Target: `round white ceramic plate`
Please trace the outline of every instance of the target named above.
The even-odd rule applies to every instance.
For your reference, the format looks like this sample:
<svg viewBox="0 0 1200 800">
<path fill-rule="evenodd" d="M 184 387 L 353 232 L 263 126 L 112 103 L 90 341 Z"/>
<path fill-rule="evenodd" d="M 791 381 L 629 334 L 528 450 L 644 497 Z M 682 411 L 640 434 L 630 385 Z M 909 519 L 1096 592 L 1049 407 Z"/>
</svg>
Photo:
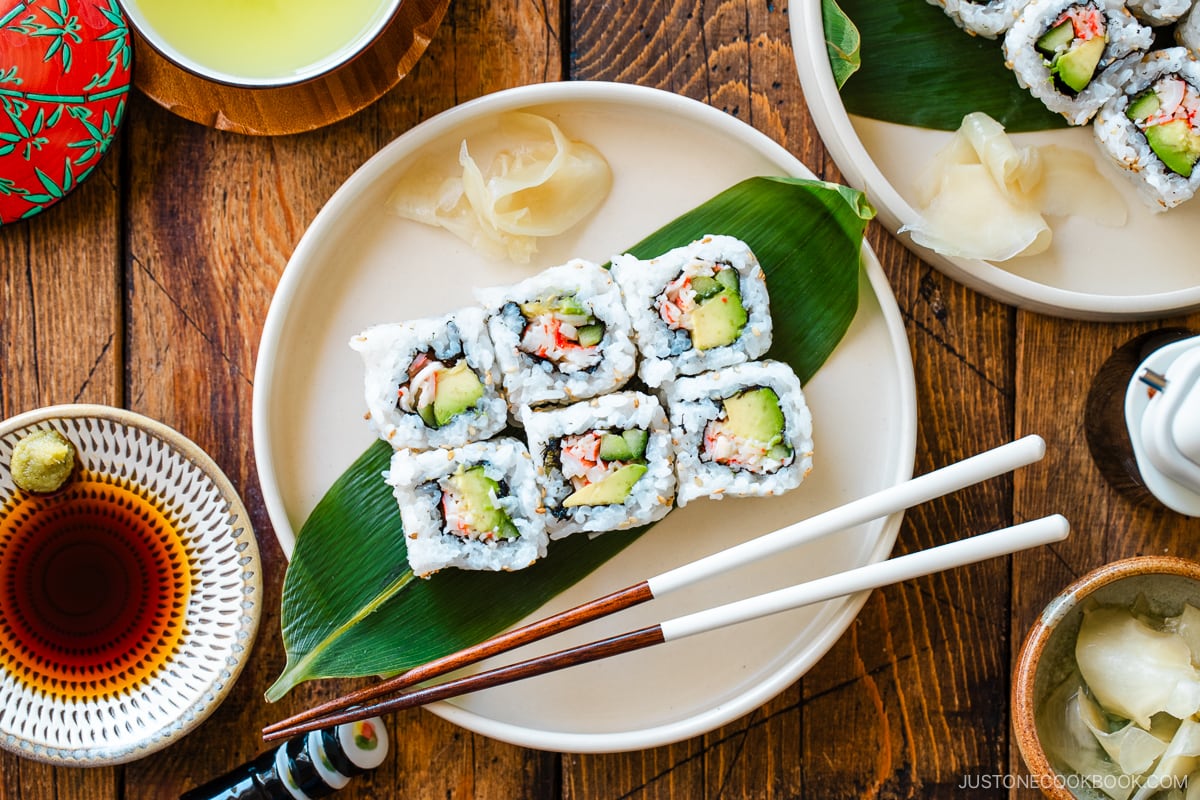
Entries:
<svg viewBox="0 0 1200 800">
<path fill-rule="evenodd" d="M 1107 227 L 1080 217 L 1051 220 L 1055 240 L 1045 253 L 998 263 L 943 256 L 914 244 L 905 233 L 897 237 L 916 254 L 952 278 L 999 301 L 1054 316 L 1103 320 L 1150 318 L 1200 309 L 1200 275 L 1189 255 L 1200 218 L 1200 200 L 1159 215 L 1144 206 L 1129 183 L 1116 174 L 1109 177 L 1124 199 L 1130 216 L 1124 227 Z M 864 190 L 879 213 L 879 218 L 892 233 L 920 217 L 912 204 L 917 176 L 951 137 L 950 133 L 888 123 L 846 113 L 829 66 L 821 19 L 821 0 L 799 0 L 789 10 L 794 52 L 805 97 L 822 138 L 849 185 Z M 1093 155 L 1099 169 L 1108 174 L 1088 127 L 1072 129 L 1013 135 L 1017 145 L 1054 143 Z"/>
<path fill-rule="evenodd" d="M 741 179 L 765 173 L 812 177 L 803 165 L 769 138 L 717 109 L 673 94 L 631 85 L 571 82 L 528 86 L 481 98 L 446 112 L 409 131 L 379 152 L 338 190 L 305 233 L 282 277 L 265 324 L 254 386 L 254 442 L 265 502 L 281 544 L 290 554 L 295 532 L 332 482 L 372 441 L 364 422 L 361 361 L 346 345 L 351 336 L 371 324 L 434 315 L 473 302 L 472 287 L 509 283 L 575 256 L 602 261 Z M 861 595 L 436 704 L 431 710 L 470 730 L 525 746 L 569 752 L 621 751 L 666 744 L 706 732 L 756 708 L 790 685 L 830 647 L 852 621 L 864 599 Z M 561 610 L 910 477 L 915 447 L 915 394 L 909 350 L 897 308 L 876 258 L 865 247 L 859 311 L 845 339 L 805 390 L 815 421 L 815 467 L 804 485 L 782 498 L 698 502 L 672 513 L 664 522 L 537 614 Z M 546 115 L 572 138 L 588 141 L 605 155 L 615 175 L 611 193 L 598 212 L 564 236 L 544 242 L 532 266 L 488 262 L 447 232 L 395 218 L 384 204 L 400 175 L 419 157 L 438 151 L 453 159 L 462 138 L 493 123 L 497 114 L 519 109 Z M 900 514 L 843 533 L 543 643 L 545 651 L 619 632 L 888 556 L 898 529 Z M 520 573 L 513 573 L 513 592 L 520 592 Z"/>
</svg>

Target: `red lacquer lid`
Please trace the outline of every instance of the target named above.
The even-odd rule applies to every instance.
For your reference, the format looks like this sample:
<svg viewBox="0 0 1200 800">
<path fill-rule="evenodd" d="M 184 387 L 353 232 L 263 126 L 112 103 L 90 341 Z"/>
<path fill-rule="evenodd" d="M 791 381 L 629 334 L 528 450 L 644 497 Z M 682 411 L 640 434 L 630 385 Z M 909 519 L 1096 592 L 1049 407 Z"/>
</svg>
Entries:
<svg viewBox="0 0 1200 800">
<path fill-rule="evenodd" d="M 0 0 L 0 225 L 27 218 L 56 203 L 89 175 L 113 140 L 123 117 L 131 83 L 132 52 L 128 23 L 116 0 Z"/>
</svg>

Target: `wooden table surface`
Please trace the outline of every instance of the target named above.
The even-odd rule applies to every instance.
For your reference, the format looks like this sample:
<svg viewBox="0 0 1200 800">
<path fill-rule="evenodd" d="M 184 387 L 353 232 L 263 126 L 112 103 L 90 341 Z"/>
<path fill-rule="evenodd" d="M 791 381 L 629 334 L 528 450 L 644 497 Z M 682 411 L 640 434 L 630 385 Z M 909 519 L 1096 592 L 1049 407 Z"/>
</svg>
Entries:
<svg viewBox="0 0 1200 800">
<path fill-rule="evenodd" d="M 324 202 L 354 170 L 385 143 L 441 110 L 496 90 L 550 80 L 610 80 L 651 85 L 704 101 L 762 130 L 825 178 L 840 179 L 806 109 L 794 65 L 786 5 L 762 0 L 492 0 L 455 0 L 414 71 L 376 104 L 342 122 L 310 133 L 272 138 L 223 133 L 177 118 L 140 95 L 132 98 L 120 140 L 94 177 L 59 206 L 30 221 L 0 228 L 0 411 L 7 416 L 48 404 L 90 402 L 124 406 L 170 424 L 205 448 L 228 474 L 249 506 L 263 555 L 267 607 L 252 659 L 228 699 L 195 733 L 157 754 L 123 767 L 63 770 L 0 754 L 0 798 L 172 798 L 264 750 L 260 726 L 337 692 L 338 684 L 306 684 L 272 707 L 261 696 L 283 665 L 278 609 L 285 563 L 264 510 L 250 441 L 253 377 L 259 336 L 273 291 L 295 244 Z M 474 735 L 418 709 L 390 719 L 394 750 L 381 770 L 357 780 L 339 796 L 350 798 L 856 798 L 1037 796 L 1011 786 L 1023 772 L 1007 715 L 1011 667 L 1025 631 L 1045 602 L 1072 579 L 1106 561 L 1143 552 L 1200 556 L 1200 523 L 1154 506 L 1136 506 L 1109 488 L 1090 459 L 1083 431 L 1084 398 L 1092 375 L 1117 345 L 1164 322 L 1084 323 L 1023 312 L 967 290 L 918 260 L 874 222 L 867 234 L 889 277 L 905 321 L 915 367 L 919 422 L 916 469 L 920 473 L 1030 432 L 1046 438 L 1049 455 L 1037 466 L 915 509 L 905 517 L 897 553 L 1060 511 L 1073 523 L 1073 535 L 1063 544 L 874 592 L 842 639 L 805 677 L 759 710 L 701 737 L 644 752 L 586 756 L 525 750 Z M 995 788 L 964 792 L 959 785 L 982 776 Z M 1168 321 L 1200 328 L 1200 315 Z"/>
</svg>

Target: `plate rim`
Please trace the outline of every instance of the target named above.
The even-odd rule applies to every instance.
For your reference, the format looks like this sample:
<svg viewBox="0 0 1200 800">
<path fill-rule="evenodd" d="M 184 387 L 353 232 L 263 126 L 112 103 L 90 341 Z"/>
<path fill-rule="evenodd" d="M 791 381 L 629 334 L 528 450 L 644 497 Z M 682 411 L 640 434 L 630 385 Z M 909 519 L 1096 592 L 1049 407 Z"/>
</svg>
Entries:
<svg viewBox="0 0 1200 800">
<path fill-rule="evenodd" d="M 309 272 L 301 263 L 321 230 L 359 188 L 375 179 L 373 171 L 392 162 L 395 151 L 414 150 L 443 131 L 483 115 L 529 106 L 583 102 L 604 102 L 654 106 L 657 110 L 697 117 L 740 140 L 796 177 L 815 178 L 814 174 L 788 150 L 757 129 L 723 111 L 691 98 L 649 86 L 605 81 L 558 81 L 511 88 L 481 96 L 439 113 L 404 132 L 366 161 L 335 191 L 305 230 L 279 280 L 264 323 L 255 370 L 252 406 L 253 445 L 262 498 L 280 546 L 289 560 L 295 539 L 279 490 L 265 412 L 286 311 Z M 729 702 L 719 703 L 706 712 L 670 723 L 628 731 L 599 733 L 573 733 L 544 730 L 493 720 L 444 700 L 425 708 L 462 728 L 511 744 L 549 751 L 584 753 L 622 752 L 670 744 L 707 732 L 758 708 L 792 684 L 833 646 L 856 617 L 870 592 L 847 597 L 804 653 L 785 662 L 768 679 Z M 905 421 L 897 443 L 896 483 L 911 478 L 915 462 L 917 423 L 915 376 L 902 316 L 883 269 L 868 243 L 864 239 L 860 268 L 880 306 L 900 384 L 900 405 L 896 415 Z M 875 562 L 890 555 L 903 517 L 902 511 L 885 518 L 879 536 L 865 559 Z"/>
<path fill-rule="evenodd" d="M 889 233 L 914 254 L 961 284 L 1006 304 L 1052 316 L 1093 321 L 1139 320 L 1200 310 L 1200 285 L 1188 289 L 1133 295 L 1109 295 L 1066 290 L 1020 277 L 987 261 L 944 256 L 896 234 L 901 226 L 918 221 L 919 213 L 903 199 L 880 170 L 861 141 L 839 96 L 827 54 L 820 0 L 802 0 L 788 8 L 790 30 L 799 79 L 814 122 L 829 153 L 849 184 L 867 193 Z"/>
</svg>

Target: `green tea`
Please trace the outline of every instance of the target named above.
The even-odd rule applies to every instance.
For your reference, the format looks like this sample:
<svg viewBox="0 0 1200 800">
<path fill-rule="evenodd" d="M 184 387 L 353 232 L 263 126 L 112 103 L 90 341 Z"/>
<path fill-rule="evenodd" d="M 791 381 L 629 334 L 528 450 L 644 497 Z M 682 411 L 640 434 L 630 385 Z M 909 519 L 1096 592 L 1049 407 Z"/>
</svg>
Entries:
<svg viewBox="0 0 1200 800">
<path fill-rule="evenodd" d="M 368 34 L 386 13 L 387 0 L 136 0 L 136 6 L 158 38 L 185 58 L 208 70 L 242 78 L 259 79 L 284 78 L 302 75 L 310 68 Z"/>
</svg>

